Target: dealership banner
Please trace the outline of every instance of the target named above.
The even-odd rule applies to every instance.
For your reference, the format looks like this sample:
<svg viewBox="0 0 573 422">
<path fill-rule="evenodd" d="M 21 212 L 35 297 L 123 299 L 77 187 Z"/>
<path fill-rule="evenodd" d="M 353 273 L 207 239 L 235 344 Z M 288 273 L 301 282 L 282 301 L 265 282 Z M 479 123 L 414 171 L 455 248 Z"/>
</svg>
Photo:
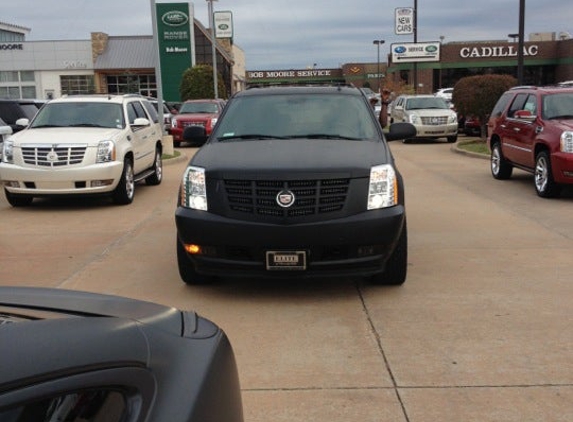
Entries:
<svg viewBox="0 0 573 422">
<path fill-rule="evenodd" d="M 180 3 L 156 3 L 156 23 L 161 79 L 161 83 L 163 95 L 163 99 L 167 101 L 181 101 L 179 89 L 183 72 L 192 66 L 193 62 L 192 58 L 194 53 L 192 50 L 193 42 L 193 14 L 187 2 Z"/>
<path fill-rule="evenodd" d="M 396 64 L 398 63 L 417 62 L 435 62 L 440 60 L 440 42 L 425 42 L 423 43 L 408 43 L 392 44 L 391 46 L 392 62 Z"/>
</svg>

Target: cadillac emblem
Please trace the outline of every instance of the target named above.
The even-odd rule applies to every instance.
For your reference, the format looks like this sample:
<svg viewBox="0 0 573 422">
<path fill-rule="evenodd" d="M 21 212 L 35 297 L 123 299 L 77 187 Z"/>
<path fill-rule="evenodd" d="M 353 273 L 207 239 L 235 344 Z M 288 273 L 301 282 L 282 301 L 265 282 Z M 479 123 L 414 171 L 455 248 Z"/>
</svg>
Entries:
<svg viewBox="0 0 573 422">
<path fill-rule="evenodd" d="M 46 159 L 47 161 L 52 163 L 58 161 L 58 156 L 56 152 L 53 149 L 47 154 Z"/>
<path fill-rule="evenodd" d="M 277 194 L 276 199 L 276 201 L 279 206 L 285 208 L 291 207 L 294 203 L 295 201 L 295 197 L 293 193 L 289 190 L 282 190 Z"/>
</svg>

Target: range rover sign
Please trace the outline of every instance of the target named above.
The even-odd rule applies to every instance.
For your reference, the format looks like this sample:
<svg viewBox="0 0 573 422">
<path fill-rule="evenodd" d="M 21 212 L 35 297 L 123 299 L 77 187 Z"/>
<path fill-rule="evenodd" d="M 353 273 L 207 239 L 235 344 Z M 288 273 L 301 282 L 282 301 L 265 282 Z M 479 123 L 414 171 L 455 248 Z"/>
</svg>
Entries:
<svg viewBox="0 0 573 422">
<path fill-rule="evenodd" d="M 168 26 L 181 26 L 186 24 L 190 21 L 188 15 L 181 11 L 170 11 L 162 15 L 161 19 L 164 24 Z"/>
</svg>

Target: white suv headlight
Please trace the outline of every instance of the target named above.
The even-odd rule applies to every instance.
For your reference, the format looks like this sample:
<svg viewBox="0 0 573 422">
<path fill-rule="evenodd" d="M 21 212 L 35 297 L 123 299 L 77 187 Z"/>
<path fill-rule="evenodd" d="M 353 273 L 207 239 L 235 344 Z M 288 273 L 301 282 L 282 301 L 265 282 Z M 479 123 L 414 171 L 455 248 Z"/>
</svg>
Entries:
<svg viewBox="0 0 573 422">
<path fill-rule="evenodd" d="M 369 184 L 368 202 L 367 209 L 370 210 L 379 209 L 393 206 L 398 204 L 398 182 L 396 172 L 392 166 L 388 164 L 376 166 L 371 168 Z"/>
<path fill-rule="evenodd" d="M 448 121 L 448 123 L 457 123 L 458 119 L 457 120 L 457 115 L 456 113 L 452 113 L 449 118 Z"/>
<path fill-rule="evenodd" d="M 409 121 L 410 123 L 415 125 L 417 124 L 421 124 L 421 122 L 420 117 L 416 114 L 414 113 L 409 115 Z"/>
<path fill-rule="evenodd" d="M 101 163 L 110 162 L 115 160 L 115 145 L 113 141 L 108 140 L 99 142 L 97 150 L 96 163 Z"/>
<path fill-rule="evenodd" d="M 205 169 L 199 167 L 189 166 L 185 171 L 183 177 L 180 192 L 180 204 L 182 207 L 206 211 L 208 210 L 206 191 L 206 186 Z"/>
<path fill-rule="evenodd" d="M 7 140 L 3 142 L 2 161 L 6 163 L 13 163 L 14 159 L 13 152 L 14 145 L 13 141 L 9 140 Z"/>
<path fill-rule="evenodd" d="M 561 152 L 569 153 L 573 153 L 573 132 L 571 131 L 565 131 L 561 134 L 560 143 L 560 148 Z"/>
</svg>

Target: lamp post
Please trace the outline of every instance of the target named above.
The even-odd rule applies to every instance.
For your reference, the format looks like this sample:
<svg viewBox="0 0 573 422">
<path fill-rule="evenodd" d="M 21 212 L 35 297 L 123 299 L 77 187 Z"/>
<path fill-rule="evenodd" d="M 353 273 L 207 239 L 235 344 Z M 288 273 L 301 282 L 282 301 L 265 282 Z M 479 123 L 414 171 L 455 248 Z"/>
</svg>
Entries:
<svg viewBox="0 0 573 422">
<path fill-rule="evenodd" d="M 378 89 L 378 93 L 381 93 L 380 88 L 381 90 L 380 77 L 380 45 L 384 44 L 386 40 L 375 40 L 374 39 L 373 44 L 377 46 L 377 75 Z"/>
<path fill-rule="evenodd" d="M 216 45 L 214 22 L 213 2 L 219 0 L 207 0 L 208 4 L 208 9 L 209 19 L 211 30 L 212 58 L 213 75 L 214 95 L 214 99 L 218 98 L 218 91 L 217 68 Z"/>
</svg>

